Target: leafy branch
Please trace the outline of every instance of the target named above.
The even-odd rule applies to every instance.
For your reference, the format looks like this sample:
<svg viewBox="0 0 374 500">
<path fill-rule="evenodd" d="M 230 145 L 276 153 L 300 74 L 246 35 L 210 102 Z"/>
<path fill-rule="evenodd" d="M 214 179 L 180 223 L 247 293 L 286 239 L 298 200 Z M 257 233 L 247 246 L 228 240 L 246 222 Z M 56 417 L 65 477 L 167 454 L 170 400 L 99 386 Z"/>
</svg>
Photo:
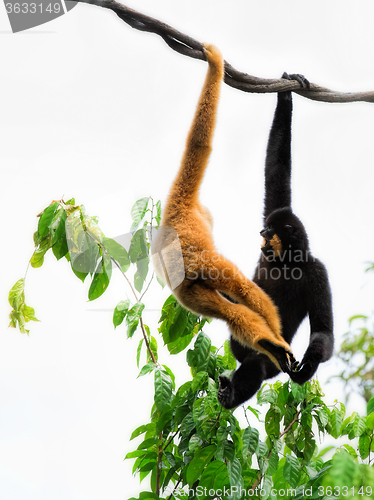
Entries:
<svg viewBox="0 0 374 500">
<path fill-rule="evenodd" d="M 117 267 L 127 282 L 135 299 L 135 303 L 131 308 L 129 300 L 120 302 L 115 309 L 113 317 L 114 327 L 119 326 L 126 318 L 128 336 L 133 336 L 139 324 L 141 329 L 148 354 L 153 363 L 157 364 L 156 356 L 151 347 L 151 340 L 142 318 L 144 306 L 141 301 L 152 282 L 153 276 L 139 299 L 137 292 L 142 292 L 148 272 L 150 239 L 152 234 L 152 224 L 160 225 L 161 209 L 160 202 L 155 203 L 150 196 L 137 201 L 131 211 L 133 222 L 128 239 L 130 243 L 128 250 L 114 239 L 105 237 L 98 225 L 98 219 L 87 215 L 83 205 L 76 205 L 74 200 L 53 200 L 50 205 L 38 214 L 38 227 L 34 235 L 35 249 L 29 263 L 34 269 L 43 266 L 45 254 L 51 249 L 57 260 L 64 258 L 70 263 L 73 272 L 83 283 L 90 274 L 92 278 L 88 293 L 89 300 L 96 300 L 107 290 L 111 277 L 113 264 Z M 24 289 L 25 278 L 18 281 L 9 293 L 9 301 L 13 309 L 10 315 L 10 326 L 19 328 L 22 333 L 30 333 L 24 326 L 29 320 L 37 321 L 34 309 L 26 305 Z M 136 267 L 133 285 L 126 273 L 132 262 Z M 145 217 L 150 213 L 150 221 Z"/>
<path fill-rule="evenodd" d="M 222 408 L 217 399 L 220 375 L 236 369 L 236 361 L 226 340 L 222 349 L 216 348 L 204 331 L 209 322 L 184 309 L 172 295 L 168 297 L 162 307 L 157 331 L 171 355 L 180 355 L 184 351 L 192 377 L 177 388 L 173 371 L 158 360 L 157 341 L 150 328 L 143 322 L 144 298 L 152 282 L 153 276 L 147 282 L 149 271 L 149 251 L 152 234 L 152 222 L 160 223 L 161 207 L 149 197 L 137 201 L 131 210 L 132 224 L 127 246 L 121 238 L 111 239 L 104 236 L 95 217 L 88 216 L 82 205 L 76 205 L 74 200 L 52 202 L 39 216 L 38 228 L 34 235 L 35 250 L 30 260 L 30 266 L 36 268 L 43 264 L 45 254 L 50 249 L 58 260 L 65 258 L 75 275 L 83 282 L 90 276 L 89 300 L 97 299 L 108 289 L 113 265 L 120 269 L 136 301 L 132 304 L 129 299 L 120 301 L 114 309 L 113 323 L 116 328 L 125 322 L 128 337 L 133 337 L 139 331 L 143 332 L 136 351 L 138 368 L 143 347 L 146 346 L 147 361 L 138 376 L 154 373 L 154 400 L 149 421 L 134 430 L 130 439 L 142 439 L 136 449 L 127 454 L 125 458 L 134 460 L 133 473 L 138 474 L 141 481 L 148 477 L 149 490 L 139 493 L 139 500 L 183 499 L 189 490 L 202 492 L 201 500 L 243 500 L 247 498 L 269 499 L 277 491 L 279 500 L 283 497 L 281 492 L 292 489 L 297 500 L 304 498 L 306 490 L 311 498 L 331 498 L 336 488 L 356 489 L 352 499 L 372 496 L 374 480 L 373 454 L 374 450 L 374 396 L 368 400 L 366 417 L 355 413 L 347 417 L 344 405 L 338 402 L 329 407 L 325 402 L 318 382 L 312 381 L 301 386 L 288 382 L 263 385 L 257 395 L 258 406 L 269 405 L 262 423 L 259 418 L 260 410 L 248 406 L 244 411 L 247 426 L 242 429 L 233 411 Z M 11 325 L 26 333 L 25 323 L 32 320 L 37 321 L 34 310 L 25 304 L 24 282 L 21 278 L 11 290 L 8 301 L 12 304 Z M 319 450 L 316 441 L 315 432 L 339 440 L 339 444 Z M 258 427 L 250 426 L 247 409 L 257 417 Z M 131 266 L 134 271 L 132 280 L 128 274 Z"/>
</svg>

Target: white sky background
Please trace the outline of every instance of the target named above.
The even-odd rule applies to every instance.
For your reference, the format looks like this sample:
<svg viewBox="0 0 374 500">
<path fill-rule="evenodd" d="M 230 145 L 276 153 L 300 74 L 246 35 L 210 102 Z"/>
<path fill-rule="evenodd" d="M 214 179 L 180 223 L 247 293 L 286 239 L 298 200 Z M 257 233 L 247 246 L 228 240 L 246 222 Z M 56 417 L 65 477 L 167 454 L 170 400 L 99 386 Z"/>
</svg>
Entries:
<svg viewBox="0 0 374 500">
<path fill-rule="evenodd" d="M 128 442 L 132 429 L 148 421 L 153 397 L 153 376 L 137 379 L 136 350 L 141 333 L 127 341 L 124 328 L 113 329 L 110 311 L 118 301 L 127 297 L 128 289 L 117 274 L 106 295 L 92 303 L 87 303 L 88 280 L 84 285 L 73 275 L 67 263 L 49 256 L 41 269 L 28 271 L 25 301 L 34 308 L 41 323 L 32 323 L 29 337 L 7 328 L 9 309 L 6 298 L 10 287 L 23 275 L 33 250 L 32 236 L 37 224 L 36 214 L 54 199 L 75 197 L 91 215 L 99 215 L 102 230 L 110 237 L 128 232 L 131 223 L 130 208 L 137 199 L 149 195 L 164 202 L 179 163 L 207 65 L 175 53 L 159 37 L 133 30 L 110 12 L 94 6 L 79 5 L 66 16 L 28 32 L 11 34 L 4 7 L 0 7 L 1 80 L 1 209 L 3 224 L 0 336 L 0 497 L 5 500 L 77 500 L 126 499 L 149 487 L 131 476 L 133 461 L 122 461 L 126 453 L 137 447 L 140 441 Z M 373 276 L 364 273 L 365 263 L 374 259 L 373 210 L 373 103 L 335 104 L 317 103 L 295 95 L 293 130 L 293 208 L 307 226 L 313 253 L 327 265 L 334 295 L 336 346 L 347 329 L 347 320 L 352 314 L 369 313 L 373 307 Z M 233 67 L 254 75 L 271 78 L 279 77 L 284 71 L 303 73 L 310 81 L 340 91 L 374 90 L 373 35 L 373 2 L 317 1 L 312 4 L 296 1 L 233 2 L 192 0 L 183 3 L 170 0 L 140 0 L 127 5 L 161 20 L 196 39 L 216 44 Z M 208 206 L 215 219 L 214 234 L 217 247 L 251 277 L 259 254 L 263 199 L 263 168 L 266 144 L 277 95 L 245 94 L 223 85 L 213 153 L 201 193 L 202 202 Z M 148 297 L 145 321 L 156 335 L 158 310 L 168 293 L 155 284 Z M 333 360 L 320 368 L 318 376 L 330 403 L 344 396 L 340 385 L 324 383 L 329 376 L 339 372 L 339 364 Z M 178 359 L 161 352 L 161 362 L 176 371 L 178 385 L 189 377 L 182 354 Z M 215 346 L 228 337 L 227 328 L 215 320 L 206 330 Z M 309 328 L 304 324 L 293 346 L 299 360 L 308 342 Z M 361 398 L 353 397 L 348 410 L 365 411 Z M 234 414 L 242 419 L 241 408 Z"/>
</svg>

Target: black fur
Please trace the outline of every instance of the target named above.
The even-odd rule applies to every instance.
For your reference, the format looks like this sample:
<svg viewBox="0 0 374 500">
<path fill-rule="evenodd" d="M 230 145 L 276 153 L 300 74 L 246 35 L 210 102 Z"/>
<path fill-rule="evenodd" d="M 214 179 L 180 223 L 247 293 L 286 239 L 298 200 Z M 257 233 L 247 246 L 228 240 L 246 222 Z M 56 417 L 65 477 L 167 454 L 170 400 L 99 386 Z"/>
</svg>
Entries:
<svg viewBox="0 0 374 500">
<path fill-rule="evenodd" d="M 313 376 L 321 362 L 328 360 L 332 355 L 334 342 L 333 330 L 332 300 L 328 277 L 324 265 L 312 256 L 304 226 L 291 210 L 291 137 L 292 103 L 291 92 L 278 93 L 278 101 L 268 142 L 265 171 L 265 195 L 264 228 L 261 232 L 266 242 L 257 266 L 253 280 L 271 297 L 278 308 L 282 323 L 282 335 L 289 344 L 304 318 L 308 315 L 310 323 L 310 343 L 300 364 L 294 364 L 289 377 L 301 385 Z M 219 402 L 226 408 L 233 408 L 251 398 L 259 389 L 263 381 L 278 374 L 279 370 L 267 356 L 245 347 L 231 337 L 231 348 L 234 355 L 241 365 L 234 373 L 230 381 L 227 377 L 220 377 Z M 269 242 L 274 235 L 278 236 L 282 245 L 282 252 L 277 258 Z M 295 79 L 308 87 L 310 83 L 300 75 L 289 75 L 285 73 L 282 78 Z"/>
</svg>

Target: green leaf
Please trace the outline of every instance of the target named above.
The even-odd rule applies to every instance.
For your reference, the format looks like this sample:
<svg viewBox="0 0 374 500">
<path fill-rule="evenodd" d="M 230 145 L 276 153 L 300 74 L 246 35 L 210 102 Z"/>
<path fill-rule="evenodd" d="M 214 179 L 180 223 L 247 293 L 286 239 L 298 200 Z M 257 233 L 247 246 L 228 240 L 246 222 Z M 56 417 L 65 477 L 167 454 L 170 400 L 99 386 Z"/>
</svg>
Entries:
<svg viewBox="0 0 374 500">
<path fill-rule="evenodd" d="M 142 338 L 139 342 L 137 350 L 137 359 L 136 357 L 137 363 L 137 367 L 139 368 L 140 359 L 142 346 L 144 341 L 144 338 Z"/>
<path fill-rule="evenodd" d="M 166 371 L 159 369 L 155 370 L 155 376 L 154 380 L 155 386 L 155 391 L 154 398 L 157 409 L 161 411 L 166 404 L 170 402 L 170 399 L 172 395 L 173 382 L 170 376 Z"/>
<path fill-rule="evenodd" d="M 370 452 L 371 436 L 366 433 L 363 433 L 359 438 L 358 449 L 362 460 L 366 459 L 369 455 Z"/>
<path fill-rule="evenodd" d="M 135 429 L 131 435 L 130 440 L 131 440 L 146 432 L 153 431 L 155 430 L 155 423 L 150 423 L 148 424 L 142 425 Z"/>
<path fill-rule="evenodd" d="M 343 445 L 351 456 L 355 459 L 357 459 L 357 454 L 353 447 L 348 444 L 345 444 Z"/>
<path fill-rule="evenodd" d="M 33 255 L 30 260 L 30 263 L 33 268 L 37 268 L 41 267 L 44 261 L 44 256 L 46 252 L 50 249 L 52 244 L 52 240 L 51 235 L 48 235 L 48 236 L 42 239 L 37 249 L 34 251 Z"/>
<path fill-rule="evenodd" d="M 65 210 L 61 208 L 57 213 L 57 219 L 53 221 L 53 226 L 56 225 L 56 228 L 53 227 L 52 248 L 53 253 L 58 261 L 67 254 L 68 250 L 68 246 L 66 236 L 66 229 L 65 227 L 66 223 L 67 215 Z"/>
<path fill-rule="evenodd" d="M 374 412 L 371 412 L 366 418 L 366 425 L 369 430 L 372 431 L 374 430 Z"/>
<path fill-rule="evenodd" d="M 160 225 L 161 221 L 161 213 L 162 211 L 161 206 L 161 202 L 159 199 L 156 204 L 156 208 L 157 212 L 155 217 L 157 225 L 157 228 Z"/>
<path fill-rule="evenodd" d="M 125 459 L 129 459 L 141 457 L 147 454 L 147 451 L 145 450 L 136 450 L 131 452 L 130 452 L 126 454 Z M 157 457 L 157 455 L 155 452 L 155 456 Z"/>
<path fill-rule="evenodd" d="M 10 291 L 8 298 L 9 302 L 13 309 L 9 316 L 11 320 L 9 326 L 14 328 L 18 327 L 21 333 L 30 333 L 25 327 L 25 323 L 29 322 L 30 320 L 35 321 L 39 321 L 35 316 L 35 312 L 33 308 L 26 305 L 25 303 L 24 284 L 25 284 L 24 279 L 19 279 L 15 284 Z"/>
<path fill-rule="evenodd" d="M 211 490 L 213 491 L 222 490 L 225 486 L 229 486 L 228 476 L 228 472 L 227 467 L 225 463 L 220 461 L 214 460 L 208 464 L 202 474 L 199 484 L 200 485 L 207 489 L 207 491 Z"/>
<path fill-rule="evenodd" d="M 263 390 L 259 393 L 257 393 L 257 403 L 261 405 L 265 403 L 275 403 L 277 400 L 278 396 L 277 392 L 273 389 L 265 389 L 267 390 Z"/>
<path fill-rule="evenodd" d="M 359 477 L 360 473 L 359 468 L 350 454 L 346 452 L 339 452 L 334 455 L 332 461 L 332 465 L 328 472 L 324 478 L 323 483 L 326 486 L 337 486 L 342 488 L 345 486 L 351 487 L 355 485 L 355 478 Z"/>
<path fill-rule="evenodd" d="M 277 451 L 275 450 L 277 449 L 272 449 L 270 455 L 269 460 L 269 464 L 268 468 L 266 472 L 268 475 L 272 475 L 277 471 L 279 464 L 279 456 Z"/>
<path fill-rule="evenodd" d="M 156 427 L 156 431 L 157 435 L 161 434 L 163 432 L 166 436 L 172 428 L 172 421 L 174 414 L 174 410 L 170 408 L 170 404 L 166 404 L 163 410 L 160 414 L 157 420 Z"/>
<path fill-rule="evenodd" d="M 194 457 L 188 465 L 187 469 L 186 478 L 188 483 L 191 488 L 196 480 L 200 478 L 203 472 L 203 471 L 214 455 L 217 448 L 216 445 L 209 445 L 209 446 L 196 450 Z"/>
<path fill-rule="evenodd" d="M 50 230 L 50 226 L 54 217 L 55 212 L 59 205 L 57 202 L 54 202 L 45 209 L 41 215 L 39 220 L 38 227 L 38 231 L 40 238 L 44 238 L 45 237 L 49 234 Z"/>
<path fill-rule="evenodd" d="M 191 389 L 194 393 L 195 392 L 202 389 L 208 377 L 208 373 L 206 372 L 198 372 L 194 378 L 192 382 Z"/>
<path fill-rule="evenodd" d="M 113 317 L 113 323 L 115 328 L 121 324 L 126 316 L 130 306 L 130 300 L 128 299 L 125 301 L 120 301 L 117 305 L 114 310 Z"/>
<path fill-rule="evenodd" d="M 355 315 L 349 318 L 349 324 L 350 324 L 354 321 L 358 319 L 364 319 L 364 320 L 368 319 L 368 317 L 364 315 Z"/>
<path fill-rule="evenodd" d="M 150 349 L 151 350 L 156 361 L 158 360 L 157 345 L 157 341 L 154 337 L 150 335 L 150 331 L 148 326 L 146 325 L 144 325 L 144 327 L 147 333 L 149 341 L 149 345 Z M 147 362 L 151 362 L 152 360 L 152 358 L 147 348 Z"/>
<path fill-rule="evenodd" d="M 283 473 L 284 477 L 291 486 L 291 487 L 296 488 L 299 482 L 301 474 L 301 467 L 299 462 L 297 458 L 291 455 L 287 455 L 284 467 Z"/>
<path fill-rule="evenodd" d="M 146 231 L 143 229 L 139 229 L 133 236 L 131 240 L 129 251 L 129 256 L 132 263 L 136 263 L 139 260 L 148 258 L 148 250 L 146 236 Z"/>
<path fill-rule="evenodd" d="M 195 424 L 192 413 L 188 413 L 183 419 L 180 432 L 183 437 L 188 437 L 190 434 L 195 428 Z"/>
<path fill-rule="evenodd" d="M 110 281 L 112 269 L 112 264 L 110 259 L 103 257 L 100 262 L 97 270 L 91 283 L 88 294 L 88 297 L 90 301 L 94 300 L 101 296 L 105 292 L 108 287 Z"/>
<path fill-rule="evenodd" d="M 306 393 L 306 384 L 302 385 L 302 386 L 296 383 L 292 382 L 291 383 L 291 393 L 293 396 L 295 400 L 296 404 L 298 404 L 302 401 L 304 400 Z"/>
<path fill-rule="evenodd" d="M 251 428 L 249 425 L 245 430 L 243 436 L 243 454 L 246 447 L 251 454 L 252 454 L 256 452 L 259 442 L 259 431 L 255 428 Z"/>
<path fill-rule="evenodd" d="M 156 367 L 156 366 L 152 361 L 151 363 L 147 363 L 147 364 L 143 366 L 137 378 L 138 378 L 147 374 L 153 371 Z"/>
<path fill-rule="evenodd" d="M 357 413 L 352 423 L 352 429 L 350 433 L 349 431 L 349 437 L 350 439 L 354 439 L 355 437 L 359 437 L 365 430 L 366 425 L 365 423 L 365 419 L 361 418 Z"/>
<path fill-rule="evenodd" d="M 323 456 L 330 451 L 335 448 L 335 447 L 331 445 L 329 446 L 328 446 L 324 448 L 318 453 L 317 457 L 319 458 Z"/>
<path fill-rule="evenodd" d="M 142 302 L 137 302 L 127 313 L 126 317 L 127 329 L 127 334 L 128 338 L 132 337 L 136 330 L 137 329 L 142 312 L 145 306 Z"/>
<path fill-rule="evenodd" d="M 372 397 L 367 404 L 367 415 L 370 415 L 370 413 L 374 412 L 374 397 Z"/>
<path fill-rule="evenodd" d="M 55 256 L 58 261 L 68 253 L 68 246 L 67 242 L 66 237 L 61 237 L 52 247 L 52 251 Z"/>
<path fill-rule="evenodd" d="M 170 354 L 177 354 L 182 351 L 190 344 L 194 337 L 194 333 L 193 332 L 190 334 L 177 339 L 173 342 L 169 342 L 167 345 L 168 350 Z"/>
<path fill-rule="evenodd" d="M 276 438 L 278 438 L 280 433 L 280 422 L 282 415 L 281 416 L 281 411 L 278 407 L 274 406 L 272 406 L 268 411 L 265 418 L 265 429 L 268 436 L 272 436 Z"/>
<path fill-rule="evenodd" d="M 94 273 L 97 267 L 97 262 L 100 257 L 100 249 L 97 243 L 94 242 L 89 235 L 83 232 L 80 236 L 78 241 L 79 245 L 77 248 L 71 246 L 69 250 L 71 261 L 71 265 L 74 271 L 81 273 Z"/>
<path fill-rule="evenodd" d="M 242 497 L 241 491 L 243 488 L 242 468 L 239 460 L 236 457 L 233 461 L 228 461 L 227 470 L 228 468 L 228 474 L 230 485 L 232 489 L 232 499 L 237 500 Z"/>
<path fill-rule="evenodd" d="M 25 285 L 24 279 L 19 279 L 11 289 L 9 293 L 8 299 L 10 304 L 14 309 L 19 309 L 20 305 L 24 303 L 25 298 L 24 293 L 24 283 Z"/>
<path fill-rule="evenodd" d="M 313 456 L 316 448 L 316 444 L 314 438 L 313 440 L 313 435 L 310 431 L 309 433 L 310 434 L 305 436 L 305 442 L 303 452 L 304 460 L 308 463 L 309 463 Z"/>
<path fill-rule="evenodd" d="M 140 293 L 144 285 L 148 272 L 150 259 L 148 257 L 144 258 L 138 259 L 136 263 L 137 267 L 137 271 L 135 272 L 134 279 L 134 285 L 136 290 Z"/>
<path fill-rule="evenodd" d="M 133 227 L 136 228 L 144 217 L 147 210 L 147 208 L 150 197 L 146 197 L 136 201 L 131 210 L 131 216 L 134 222 L 132 228 L 131 227 L 131 232 L 134 230 Z"/>
<path fill-rule="evenodd" d="M 125 273 L 129 269 L 130 265 L 130 259 L 128 254 L 125 248 L 120 244 L 116 241 L 110 238 L 103 238 L 103 246 L 110 255 L 120 266 L 122 272 Z"/>
<path fill-rule="evenodd" d="M 224 345 L 224 352 L 223 361 L 225 369 L 230 370 L 235 370 L 237 365 L 236 359 L 235 358 L 232 353 L 230 346 L 230 342 L 227 340 L 225 340 Z"/>
<path fill-rule="evenodd" d="M 33 308 L 26 305 L 24 305 L 23 308 L 23 314 L 26 322 L 31 321 L 29 320 L 35 321 L 39 321 L 35 316 L 35 311 Z"/>
<path fill-rule="evenodd" d="M 143 450 L 152 449 L 152 447 L 159 444 L 160 442 L 160 440 L 159 439 L 155 437 L 149 438 L 145 437 L 147 438 L 138 446 L 138 450 Z"/>
<path fill-rule="evenodd" d="M 343 420 L 342 414 L 341 413 L 337 408 L 333 408 L 331 412 L 330 418 L 331 430 L 331 434 L 334 438 L 338 438 L 340 434 L 340 430 L 342 426 Z"/>
<path fill-rule="evenodd" d="M 189 350 L 187 354 L 187 361 L 190 366 L 196 369 L 195 372 L 202 371 L 206 370 L 209 359 L 211 345 L 211 341 L 209 337 L 202 332 L 200 332 L 197 337 L 195 343 L 193 350 Z"/>
</svg>

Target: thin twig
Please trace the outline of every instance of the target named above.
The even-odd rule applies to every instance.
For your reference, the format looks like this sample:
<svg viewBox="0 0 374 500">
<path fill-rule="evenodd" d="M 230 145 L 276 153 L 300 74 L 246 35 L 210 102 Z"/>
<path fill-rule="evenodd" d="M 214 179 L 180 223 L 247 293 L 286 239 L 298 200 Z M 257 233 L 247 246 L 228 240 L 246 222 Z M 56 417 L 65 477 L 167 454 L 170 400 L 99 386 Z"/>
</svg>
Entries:
<svg viewBox="0 0 374 500">
<path fill-rule="evenodd" d="M 180 475 L 179 479 L 175 485 L 175 486 L 172 492 L 168 498 L 167 500 L 171 500 L 171 498 L 175 495 L 173 494 L 177 491 L 178 487 L 182 480 L 182 478 Z"/>
<path fill-rule="evenodd" d="M 298 417 L 302 410 L 298 410 L 294 418 L 284 431 L 280 433 L 278 439 L 281 439 L 291 428 L 293 424 L 297 421 Z M 252 490 L 255 490 L 262 478 L 262 475 L 260 470 L 257 478 L 251 487 Z M 266 458 L 268 460 L 269 460 L 272 450 L 269 450 L 268 454 Z"/>
<path fill-rule="evenodd" d="M 124 278 L 125 278 L 129 285 L 135 298 L 136 302 L 139 302 L 139 300 L 135 291 L 130 281 L 126 275 L 122 270 L 118 262 L 112 257 L 111 258 L 112 262 L 115 264 L 122 274 Z"/>
<path fill-rule="evenodd" d="M 145 330 L 144 325 L 142 318 L 142 316 L 140 316 L 140 324 L 144 340 L 149 354 L 154 364 L 156 365 L 158 364 L 153 352 L 150 346 L 147 335 Z M 140 302 L 140 301 L 143 296 L 145 292 L 143 294 L 140 299 L 138 297 L 130 281 L 126 275 L 122 270 L 119 264 L 115 259 L 111 258 L 111 259 L 120 271 L 128 283 L 134 295 L 136 302 Z"/>
<path fill-rule="evenodd" d="M 140 324 L 147 349 L 150 355 L 152 360 L 155 365 L 158 365 L 157 361 L 151 348 L 146 333 L 144 326 L 143 319 L 142 321 L 142 316 L 140 316 Z"/>
<path fill-rule="evenodd" d="M 238 71 L 225 60 L 225 76 L 224 80 L 226 84 L 241 91 L 259 93 L 293 91 L 306 98 L 326 102 L 354 102 L 359 101 L 374 102 L 374 91 L 360 92 L 339 92 L 311 83 L 308 89 L 302 89 L 301 84 L 295 80 L 277 79 L 268 79 L 260 78 Z M 133 10 L 113 0 L 76 0 L 80 3 L 87 3 L 109 9 L 116 13 L 119 18 L 134 28 L 143 31 L 154 33 L 162 37 L 171 48 L 181 54 L 197 59 L 206 60 L 202 43 L 180 32 L 168 25 L 158 20 Z"/>
<path fill-rule="evenodd" d="M 154 273 L 153 272 L 150 280 L 146 288 L 140 297 L 139 301 L 141 301 L 144 295 L 145 295 L 149 288 L 151 284 L 154 277 Z"/>
</svg>

